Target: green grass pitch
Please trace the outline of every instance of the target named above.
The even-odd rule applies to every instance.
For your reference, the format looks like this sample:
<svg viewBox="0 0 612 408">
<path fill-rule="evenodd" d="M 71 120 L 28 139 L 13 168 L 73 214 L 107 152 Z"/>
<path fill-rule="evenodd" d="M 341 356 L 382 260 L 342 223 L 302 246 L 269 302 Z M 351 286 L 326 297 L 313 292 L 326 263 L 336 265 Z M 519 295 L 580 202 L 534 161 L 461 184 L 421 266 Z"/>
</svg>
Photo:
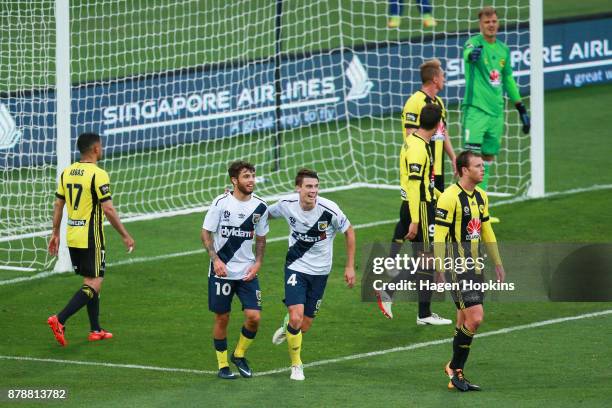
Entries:
<svg viewBox="0 0 612 408">
<path fill-rule="evenodd" d="M 394 307 L 395 320 L 385 320 L 374 303 L 361 302 L 359 286 L 349 291 L 342 282 L 344 237 L 336 238 L 334 265 L 321 310 L 303 344 L 303 362 L 322 364 L 305 367 L 306 381 L 298 384 L 289 381 L 287 345 L 273 346 L 269 339 L 284 315 L 282 269 L 286 247 L 284 239 L 269 242 L 260 278 L 265 301 L 260 330 L 247 356 L 255 372 L 266 375 L 224 383 L 215 377 L 216 363 L 211 337 L 212 315 L 207 309 L 206 278 L 208 259 L 200 247 L 199 236 L 203 213 L 127 224 L 137 243 L 136 253 L 127 256 L 116 233 L 107 227 L 109 265 L 101 299 L 101 324 L 116 335 L 111 341 L 87 343 L 88 320 L 84 309 L 68 322 L 68 348 L 57 346 L 45 322 L 47 316 L 60 310 L 82 280 L 70 274 L 0 287 L 0 390 L 57 388 L 68 389 L 68 399 L 54 405 L 79 407 L 202 406 L 358 407 L 399 406 L 429 407 L 450 406 L 480 407 L 607 406 L 612 399 L 610 366 L 611 357 L 612 313 L 524 327 L 529 324 L 612 310 L 612 303 L 487 302 L 481 333 L 493 333 L 475 338 L 466 372 L 469 378 L 483 387 L 482 393 L 448 392 L 442 368 L 450 356 L 450 327 L 418 327 L 414 324 L 416 305 L 398 302 Z M 612 123 L 606 111 L 581 108 L 596 100 L 599 107 L 612 104 L 612 85 L 546 93 L 546 191 L 564 191 L 600 184 L 609 188 L 510 204 L 493 203 L 493 211 L 503 222 L 494 226 L 499 241 L 532 242 L 607 242 L 612 228 L 612 216 L 605 211 L 612 199 L 609 151 L 604 139 Z M 377 222 L 381 224 L 357 229 L 358 275 L 363 267 L 363 250 L 368 243 L 389 241 L 399 204 L 396 191 L 361 189 L 322 195 L 338 201 L 354 225 Z M 608 10 L 607 1 L 589 1 L 576 8 L 574 1 L 544 1 L 547 18 Z M 235 302 L 228 338 L 230 353 L 235 346 L 242 320 L 239 304 Z M 283 221 L 273 221 L 269 238 L 284 237 L 288 231 Z M 454 306 L 448 302 L 433 304 L 434 311 L 446 317 L 454 315 Z M 165 371 L 132 367 L 126 365 L 191 370 L 195 372 Z M 24 275 L 16 272 L 0 271 L 0 281 Z M 390 167 L 385 158 L 378 156 L 377 169 Z M 14 406 L 42 406 L 40 402 L 22 402 Z M 363 355 L 400 347 L 400 351 Z M 0 394 L 0 406 L 12 405 Z M 396 35 L 410 35 L 408 26 Z M 507 328 L 515 328 L 507 333 L 495 332 Z M 302 137 L 299 130 L 290 137 Z M 17 360 L 21 357 L 42 360 Z"/>
<path fill-rule="evenodd" d="M 421 348 L 306 367 L 306 383 L 291 384 L 286 371 L 231 383 L 220 383 L 213 374 L 179 372 L 0 358 L 0 388 L 68 388 L 69 398 L 65 406 L 166 406 L 172 403 L 195 407 L 215 399 L 229 406 L 243 406 L 253 403 L 263 406 L 439 406 L 450 402 L 465 406 L 540 406 L 545 403 L 560 406 L 603 406 L 610 399 L 608 365 L 612 354 L 607 344 L 612 331 L 610 314 L 483 337 L 475 340 L 466 373 L 485 388 L 483 393 L 461 394 L 447 391 L 441 368 L 450 356 L 450 343 L 431 344 Z M 206 277 L 208 261 L 198 240 L 203 214 L 184 216 L 127 224 L 137 241 L 137 251 L 128 257 L 115 233 L 109 229 L 108 272 L 101 300 L 101 323 L 117 336 L 109 341 L 90 345 L 86 339 L 88 324 L 84 311 L 72 317 L 67 333 L 70 344 L 66 349 L 57 346 L 44 320 L 63 306 L 81 280 L 70 274 L 0 287 L 3 340 L 0 344 L 0 356 L 6 356 L 214 371 L 216 363 L 211 337 L 212 315 L 207 310 Z M 394 321 L 383 319 L 375 304 L 360 301 L 360 288 L 346 289 L 342 281 L 343 237 L 336 238 L 335 261 L 321 311 L 303 344 L 303 360 L 310 363 L 451 338 L 449 327 L 415 327 L 415 304 L 396 303 Z M 547 180 L 550 192 L 612 182 L 610 172 L 598 171 L 608 162 L 605 150 L 596 142 L 610 121 L 594 111 L 583 112 L 586 122 L 556 121 L 558 110 L 566 113 L 583 100 L 606 98 L 611 86 L 547 93 Z M 499 241 L 546 242 L 607 242 L 612 218 L 599 210 L 612 200 L 612 189 L 502 205 L 493 206 L 493 212 L 503 220 L 495 228 Z M 269 242 L 261 278 L 264 301 L 261 328 L 248 356 L 255 371 L 262 373 L 289 367 L 286 345 L 273 346 L 269 339 L 284 315 L 282 273 L 286 242 Z M 395 191 L 363 189 L 326 195 L 339 203 L 355 225 L 385 221 L 382 225 L 357 229 L 359 270 L 362 266 L 364 246 L 374 241 L 387 242 L 397 214 L 398 197 Z M 482 332 L 612 309 L 611 303 L 488 302 Z M 235 345 L 242 319 L 236 302 L 228 338 L 231 351 Z M 287 227 L 276 219 L 271 226 L 270 239 L 286 235 Z M 444 316 L 454 315 L 452 303 L 434 303 L 434 310 Z M 583 148 L 576 153 L 567 147 L 580 134 Z M 583 129 L 584 122 L 594 123 L 596 131 Z M 3 280 L 16 276 L 2 271 Z"/>
</svg>

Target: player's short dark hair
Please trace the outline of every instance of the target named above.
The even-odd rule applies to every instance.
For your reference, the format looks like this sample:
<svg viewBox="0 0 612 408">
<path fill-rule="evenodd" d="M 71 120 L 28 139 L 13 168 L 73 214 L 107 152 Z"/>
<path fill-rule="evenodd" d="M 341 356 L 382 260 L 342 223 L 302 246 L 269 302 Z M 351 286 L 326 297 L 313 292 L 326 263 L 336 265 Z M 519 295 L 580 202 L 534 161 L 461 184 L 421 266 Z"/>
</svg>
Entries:
<svg viewBox="0 0 612 408">
<path fill-rule="evenodd" d="M 490 17 L 494 15 L 497 16 L 497 12 L 495 8 L 491 6 L 488 6 L 484 7 L 479 11 L 478 16 L 479 20 L 482 19 L 483 15 L 485 17 Z"/>
<path fill-rule="evenodd" d="M 424 106 L 421 111 L 420 118 L 420 128 L 427 130 L 432 130 L 436 128 L 441 119 L 442 115 L 442 110 L 440 106 L 435 104 L 429 103 Z"/>
<path fill-rule="evenodd" d="M 301 186 L 304 178 L 314 178 L 318 180 L 319 180 L 318 174 L 313 170 L 305 168 L 303 168 L 298 171 L 296 176 L 295 179 L 295 185 L 297 186 Z"/>
<path fill-rule="evenodd" d="M 87 132 L 79 135 L 77 142 L 77 147 L 80 153 L 84 154 L 90 151 L 93 146 L 101 141 L 100 135 L 92 132 Z"/>
<path fill-rule="evenodd" d="M 240 173 L 244 169 L 246 169 L 252 172 L 255 172 L 255 166 L 252 164 L 246 161 L 242 160 L 239 160 L 232 162 L 228 168 L 228 173 L 231 179 L 232 178 L 238 178 Z"/>
<path fill-rule="evenodd" d="M 469 166 L 470 159 L 473 157 L 478 157 L 482 158 L 482 155 L 480 153 L 469 150 L 464 150 L 466 151 L 463 151 L 457 156 L 456 161 L 456 165 L 457 171 L 460 177 L 462 176 L 462 169 L 464 168 L 468 168 Z"/>
<path fill-rule="evenodd" d="M 431 81 L 442 72 L 441 64 L 440 60 L 435 58 L 425 61 L 420 67 L 420 74 L 422 83 L 425 84 L 430 81 Z"/>
</svg>

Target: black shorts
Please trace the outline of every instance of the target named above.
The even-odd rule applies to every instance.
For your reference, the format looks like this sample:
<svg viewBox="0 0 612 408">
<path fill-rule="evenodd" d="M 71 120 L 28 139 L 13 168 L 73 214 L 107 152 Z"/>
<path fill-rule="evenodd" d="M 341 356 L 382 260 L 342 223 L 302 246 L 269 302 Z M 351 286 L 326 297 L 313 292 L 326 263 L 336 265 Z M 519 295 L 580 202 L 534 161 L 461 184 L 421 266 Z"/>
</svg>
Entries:
<svg viewBox="0 0 612 408">
<path fill-rule="evenodd" d="M 447 281 L 459 284 L 459 290 L 452 290 L 451 295 L 455 304 L 457 309 L 460 310 L 468 308 L 477 305 L 482 305 L 484 301 L 484 292 L 480 290 L 475 290 L 469 287 L 468 283 L 478 283 L 482 284 L 484 281 L 484 276 L 482 273 L 478 274 L 471 272 L 463 274 L 457 274 L 453 272 L 448 272 Z"/>
<path fill-rule="evenodd" d="M 430 202 L 430 203 L 421 202 L 419 210 L 420 216 L 419 226 L 416 237 L 411 242 L 415 252 L 431 252 L 433 240 L 435 215 L 434 210 L 434 204 Z M 400 220 L 396 225 L 393 237 L 393 242 L 403 242 L 408 230 L 411 220 L 410 211 L 408 201 L 403 200 L 400 209 Z"/>
<path fill-rule="evenodd" d="M 70 256 L 73 267 L 75 273 L 82 276 L 94 278 L 99 277 L 104 277 L 105 269 L 105 252 L 104 248 L 75 248 L 69 247 Z"/>
</svg>

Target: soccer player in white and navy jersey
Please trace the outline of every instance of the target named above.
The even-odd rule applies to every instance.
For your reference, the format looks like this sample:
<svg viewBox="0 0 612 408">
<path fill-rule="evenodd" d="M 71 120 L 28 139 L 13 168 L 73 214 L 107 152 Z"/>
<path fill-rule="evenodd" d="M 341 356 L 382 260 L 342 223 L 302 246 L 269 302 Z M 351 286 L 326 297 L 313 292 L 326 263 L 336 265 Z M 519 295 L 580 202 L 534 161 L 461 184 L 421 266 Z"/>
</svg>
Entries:
<svg viewBox="0 0 612 408">
<path fill-rule="evenodd" d="M 234 293 L 240 299 L 245 318 L 238 343 L 231 359 L 243 377 L 249 378 L 253 375 L 245 356 L 246 351 L 255 337 L 259 324 L 261 307 L 261 293 L 257 275 L 262 263 L 268 230 L 268 208 L 265 201 L 253 194 L 255 183 L 255 169 L 253 165 L 244 161 L 231 162 L 228 172 L 234 189 L 215 198 L 205 217 L 201 235 L 202 240 L 211 260 L 208 276 L 208 296 L 209 310 L 215 314 L 213 335 L 219 370 L 218 377 L 225 379 L 235 379 L 236 377 L 229 368 L 227 353 L 227 329 Z M 256 240 L 256 253 L 253 254 L 253 240 Z"/>
<path fill-rule="evenodd" d="M 318 196 L 319 180 L 316 172 L 306 169 L 300 169 L 297 174 L 295 181 L 297 193 L 280 200 L 269 207 L 269 215 L 273 218 L 284 217 L 290 227 L 289 244 L 285 265 L 285 303 L 288 309 L 288 318 L 273 336 L 273 343 L 280 344 L 286 337 L 288 344 L 292 367 L 291 380 L 304 380 L 303 368 L 300 354 L 303 334 L 309 329 L 320 307 L 327 280 L 332 267 L 334 237 L 339 231 L 346 236 L 346 260 L 344 279 L 349 287 L 353 287 L 355 280 L 354 260 L 355 250 L 355 238 L 353 229 L 349 221 L 337 204 L 330 200 Z"/>
</svg>

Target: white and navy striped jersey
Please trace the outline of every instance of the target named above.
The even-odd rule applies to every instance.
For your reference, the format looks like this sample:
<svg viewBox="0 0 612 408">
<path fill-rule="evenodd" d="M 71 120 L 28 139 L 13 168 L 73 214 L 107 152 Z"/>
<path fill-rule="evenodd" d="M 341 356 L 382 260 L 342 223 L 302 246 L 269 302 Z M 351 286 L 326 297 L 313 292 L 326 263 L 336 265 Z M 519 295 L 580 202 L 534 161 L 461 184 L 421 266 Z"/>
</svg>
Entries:
<svg viewBox="0 0 612 408">
<path fill-rule="evenodd" d="M 290 232 L 288 249 L 285 266 L 289 269 L 311 275 L 327 275 L 331 271 L 333 252 L 333 239 L 338 231 L 344 233 L 350 226 L 350 222 L 335 202 L 318 196 L 314 209 L 307 211 L 302 210 L 299 203 L 299 195 L 295 193 L 282 199 L 269 207 L 271 217 L 284 217 L 288 223 Z"/>
<path fill-rule="evenodd" d="M 202 228 L 214 233 L 214 249 L 221 260 L 226 264 L 228 276 L 224 279 L 236 280 L 244 278 L 248 269 L 256 260 L 253 250 L 253 244 L 255 236 L 264 236 L 269 232 L 268 219 L 268 207 L 265 201 L 253 194 L 249 201 L 239 201 L 230 193 L 226 193 L 215 198 L 206 214 Z M 215 273 L 211 269 L 208 274 Z"/>
</svg>

